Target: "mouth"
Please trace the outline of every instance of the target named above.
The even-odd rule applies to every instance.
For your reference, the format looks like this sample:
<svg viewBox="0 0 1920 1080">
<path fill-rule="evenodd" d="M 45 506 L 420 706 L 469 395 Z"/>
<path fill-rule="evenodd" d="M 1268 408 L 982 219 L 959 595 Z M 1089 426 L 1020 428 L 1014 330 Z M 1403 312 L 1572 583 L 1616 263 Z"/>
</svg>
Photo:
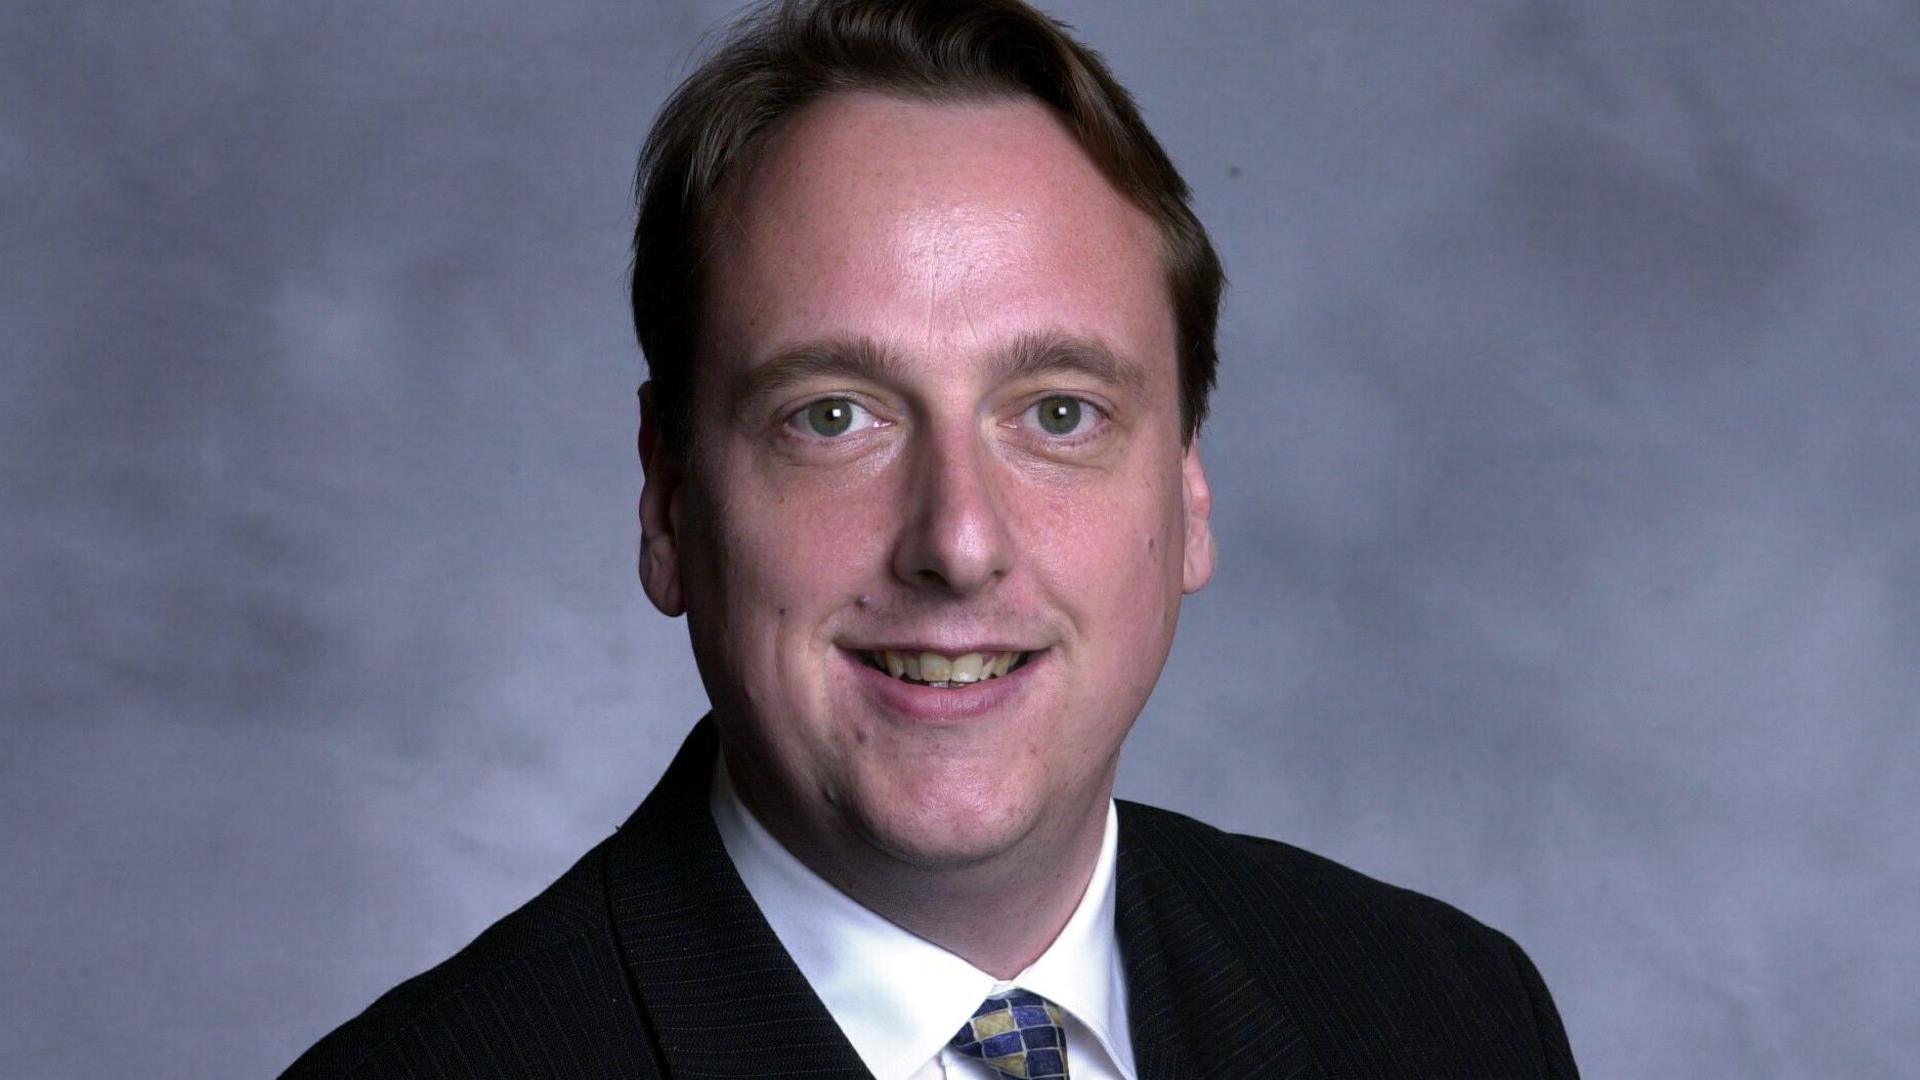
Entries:
<svg viewBox="0 0 1920 1080">
<path fill-rule="evenodd" d="M 854 653 L 863 665 L 901 682 L 938 689 L 956 689 L 1003 677 L 1023 667 L 1036 653 L 1029 651 L 969 652 L 952 656 L 934 652 L 909 652 L 881 649 L 877 650 L 859 650 Z"/>
</svg>

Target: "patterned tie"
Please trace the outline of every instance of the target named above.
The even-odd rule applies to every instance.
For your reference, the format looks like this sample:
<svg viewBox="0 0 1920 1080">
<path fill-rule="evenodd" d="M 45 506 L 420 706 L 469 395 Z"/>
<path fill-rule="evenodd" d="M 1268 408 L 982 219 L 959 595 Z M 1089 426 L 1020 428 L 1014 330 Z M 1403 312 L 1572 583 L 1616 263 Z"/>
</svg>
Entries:
<svg viewBox="0 0 1920 1080">
<path fill-rule="evenodd" d="M 954 1049 L 983 1061 L 1002 1076 L 1019 1080 L 1067 1080 L 1066 1043 L 1061 1014 L 1057 1006 L 1028 991 L 1016 989 L 986 999 L 949 1043 Z"/>
</svg>

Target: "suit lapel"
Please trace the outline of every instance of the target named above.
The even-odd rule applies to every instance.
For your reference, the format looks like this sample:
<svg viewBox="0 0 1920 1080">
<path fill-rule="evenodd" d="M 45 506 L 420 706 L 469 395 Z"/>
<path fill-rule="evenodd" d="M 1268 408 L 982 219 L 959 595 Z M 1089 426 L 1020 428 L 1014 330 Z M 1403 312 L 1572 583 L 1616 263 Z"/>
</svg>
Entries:
<svg viewBox="0 0 1920 1080">
<path fill-rule="evenodd" d="M 606 849 L 606 888 L 615 934 L 650 1027 L 662 1073 L 675 1078 L 781 1076 L 869 1078 L 870 1074 L 760 913 L 731 864 L 708 809 L 709 784 L 717 743 L 710 718 L 695 727 L 663 778 Z M 1122 802 L 1117 873 L 1116 928 L 1128 982 L 1129 1018 L 1139 1080 L 1185 1080 L 1197 1077 L 1321 1077 L 1299 1027 L 1240 959 L 1232 942 L 1157 848 L 1163 841 L 1144 818 Z"/>
<path fill-rule="evenodd" d="M 1149 823 L 1122 801 L 1117 874 L 1116 927 L 1127 978 L 1130 1024 L 1139 1080 L 1215 1077 L 1305 1078 L 1323 1076 L 1295 1020 L 1282 1009 L 1271 988 L 1259 980 L 1239 958 L 1236 947 L 1193 894 L 1192 885 L 1175 872 L 1156 849 L 1158 840 Z"/>
<path fill-rule="evenodd" d="M 676 1078 L 757 1076 L 870 1077 L 868 1071 L 766 922 L 728 859 L 708 808 L 709 784 L 717 743 L 710 717 L 696 726 L 660 782 L 609 845 L 605 878 L 616 937 L 653 1032 L 663 1073 Z"/>
</svg>

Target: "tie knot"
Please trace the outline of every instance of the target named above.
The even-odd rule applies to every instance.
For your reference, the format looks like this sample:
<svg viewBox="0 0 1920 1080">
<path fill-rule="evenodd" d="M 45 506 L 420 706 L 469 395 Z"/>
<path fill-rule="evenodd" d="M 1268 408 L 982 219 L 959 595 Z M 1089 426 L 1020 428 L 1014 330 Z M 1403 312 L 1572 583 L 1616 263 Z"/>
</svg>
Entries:
<svg viewBox="0 0 1920 1080">
<path fill-rule="evenodd" d="M 1067 1080 L 1066 1043 L 1060 1008 L 1030 991 L 1016 989 L 987 998 L 949 1044 L 960 1052 L 983 1061 L 1002 1075 L 1017 1080 Z"/>
</svg>

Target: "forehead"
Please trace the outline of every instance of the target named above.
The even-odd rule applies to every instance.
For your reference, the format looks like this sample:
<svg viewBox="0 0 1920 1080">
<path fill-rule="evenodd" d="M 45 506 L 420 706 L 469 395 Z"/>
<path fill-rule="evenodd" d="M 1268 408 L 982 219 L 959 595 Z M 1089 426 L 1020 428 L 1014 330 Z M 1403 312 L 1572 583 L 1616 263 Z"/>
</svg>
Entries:
<svg viewBox="0 0 1920 1080">
<path fill-rule="evenodd" d="M 725 216 L 716 234 L 707 289 L 708 344 L 721 346 L 709 362 L 741 363 L 808 340 L 867 338 L 899 352 L 991 348 L 1040 331 L 1099 339 L 1144 365 L 1173 369 L 1172 313 L 1155 224 L 1105 179 L 1050 109 L 1028 98 L 932 103 L 862 92 L 836 94 L 801 111 L 775 132 L 723 193 Z"/>
</svg>

